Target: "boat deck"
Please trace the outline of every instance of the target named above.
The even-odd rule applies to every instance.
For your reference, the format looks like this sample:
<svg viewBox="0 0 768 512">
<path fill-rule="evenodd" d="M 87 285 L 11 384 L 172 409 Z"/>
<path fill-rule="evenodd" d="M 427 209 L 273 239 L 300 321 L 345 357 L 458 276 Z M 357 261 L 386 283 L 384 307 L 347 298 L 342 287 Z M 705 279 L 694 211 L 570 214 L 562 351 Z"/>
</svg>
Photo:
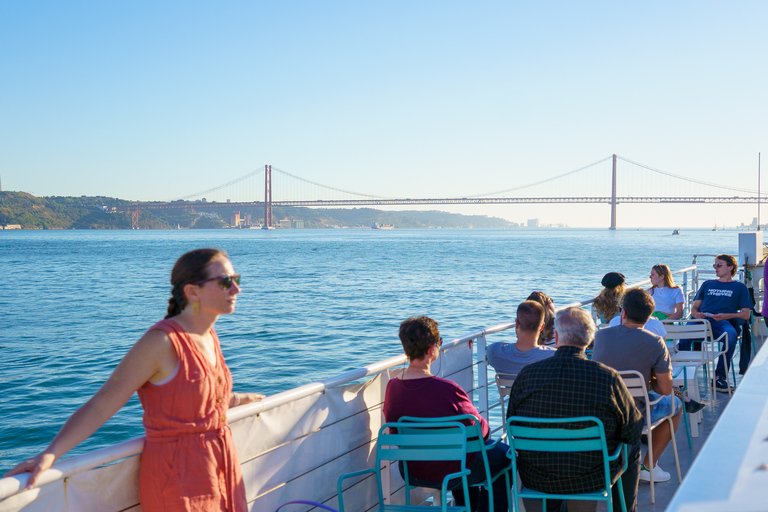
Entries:
<svg viewBox="0 0 768 512">
<path fill-rule="evenodd" d="M 699 424 L 700 437 L 692 437 L 692 448 L 688 447 L 684 422 L 681 422 L 676 435 L 676 439 L 682 479 L 685 478 L 694 461 L 710 434 L 729 401 L 728 393 L 717 393 L 715 409 L 707 405 L 702 411 L 702 420 Z M 659 464 L 663 469 L 671 474 L 672 478 L 667 482 L 655 484 L 655 504 L 651 503 L 650 485 L 645 482 L 640 482 L 638 493 L 637 512 L 662 512 L 666 510 L 673 497 L 680 487 L 676 474 L 674 456 L 670 444 L 659 459 Z M 705 384 L 702 377 L 699 382 L 703 398 L 709 404 L 709 398 Z M 740 381 L 739 375 L 736 381 Z"/>
</svg>

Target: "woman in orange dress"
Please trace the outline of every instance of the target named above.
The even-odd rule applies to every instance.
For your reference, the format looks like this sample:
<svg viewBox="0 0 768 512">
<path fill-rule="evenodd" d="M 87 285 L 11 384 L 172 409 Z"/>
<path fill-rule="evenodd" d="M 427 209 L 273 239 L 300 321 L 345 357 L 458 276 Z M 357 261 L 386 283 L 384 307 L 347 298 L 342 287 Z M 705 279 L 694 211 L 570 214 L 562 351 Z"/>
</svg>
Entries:
<svg viewBox="0 0 768 512">
<path fill-rule="evenodd" d="M 218 339 L 213 327 L 220 314 L 233 313 L 239 291 L 239 277 L 225 253 L 214 249 L 199 249 L 185 254 L 176 262 L 171 277 L 173 288 L 166 318 L 156 324 L 132 347 L 100 390 L 68 420 L 46 450 L 12 469 L 5 476 L 31 471 L 27 487 L 32 488 L 40 475 L 58 459 L 93 433 L 125 404 L 136 390 L 145 412 L 143 419 L 147 440 L 142 454 L 139 483 L 140 502 L 144 512 L 165 511 L 220 511 L 245 512 L 247 508 L 244 485 L 231 433 L 226 421 L 226 409 L 265 398 L 258 393 L 232 393 L 232 379 L 221 352 Z"/>
</svg>

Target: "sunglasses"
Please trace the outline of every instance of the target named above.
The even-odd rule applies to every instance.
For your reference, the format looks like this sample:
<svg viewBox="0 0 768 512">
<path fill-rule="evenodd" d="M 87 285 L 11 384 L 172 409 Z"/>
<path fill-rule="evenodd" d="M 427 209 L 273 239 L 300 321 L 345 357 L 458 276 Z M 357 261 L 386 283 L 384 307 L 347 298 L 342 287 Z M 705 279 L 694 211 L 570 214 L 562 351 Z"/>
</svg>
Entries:
<svg viewBox="0 0 768 512">
<path fill-rule="evenodd" d="M 235 274 L 230 276 L 218 276 L 205 279 L 192 283 L 194 285 L 200 285 L 210 281 L 218 281 L 219 286 L 224 290 L 229 290 L 233 285 L 233 283 L 239 286 L 241 274 Z"/>
<path fill-rule="evenodd" d="M 717 264 L 713 264 L 713 268 L 717 269 L 717 268 L 725 266 L 728 266 L 724 263 L 715 263 Z"/>
</svg>

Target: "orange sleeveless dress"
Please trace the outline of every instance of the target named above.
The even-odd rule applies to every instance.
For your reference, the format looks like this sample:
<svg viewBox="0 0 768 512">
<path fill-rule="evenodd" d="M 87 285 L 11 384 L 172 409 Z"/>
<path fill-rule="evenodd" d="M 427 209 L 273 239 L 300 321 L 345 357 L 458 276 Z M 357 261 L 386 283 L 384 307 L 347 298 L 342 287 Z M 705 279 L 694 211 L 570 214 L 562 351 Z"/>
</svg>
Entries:
<svg viewBox="0 0 768 512">
<path fill-rule="evenodd" d="M 211 330 L 215 345 L 217 364 L 212 366 L 197 345 L 176 321 L 166 319 L 154 325 L 150 330 L 161 330 L 167 333 L 179 358 L 179 368 L 176 376 L 168 383 L 158 386 L 147 382 L 137 392 L 144 411 L 143 422 L 146 432 L 146 439 L 140 463 L 139 488 L 140 501 L 143 512 L 212 511 L 247 512 L 245 489 L 233 440 L 226 418 L 232 387 L 231 373 L 225 363 L 216 334 Z"/>
</svg>

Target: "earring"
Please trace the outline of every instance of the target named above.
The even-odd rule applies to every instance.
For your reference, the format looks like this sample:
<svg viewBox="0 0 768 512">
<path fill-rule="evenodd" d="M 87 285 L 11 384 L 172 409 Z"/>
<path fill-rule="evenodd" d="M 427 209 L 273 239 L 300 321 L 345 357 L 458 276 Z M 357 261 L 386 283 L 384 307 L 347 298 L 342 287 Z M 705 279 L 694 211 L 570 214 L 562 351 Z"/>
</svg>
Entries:
<svg viewBox="0 0 768 512">
<path fill-rule="evenodd" d="M 192 304 L 191 315 L 196 316 L 199 314 L 199 302 L 196 302 Z"/>
</svg>

